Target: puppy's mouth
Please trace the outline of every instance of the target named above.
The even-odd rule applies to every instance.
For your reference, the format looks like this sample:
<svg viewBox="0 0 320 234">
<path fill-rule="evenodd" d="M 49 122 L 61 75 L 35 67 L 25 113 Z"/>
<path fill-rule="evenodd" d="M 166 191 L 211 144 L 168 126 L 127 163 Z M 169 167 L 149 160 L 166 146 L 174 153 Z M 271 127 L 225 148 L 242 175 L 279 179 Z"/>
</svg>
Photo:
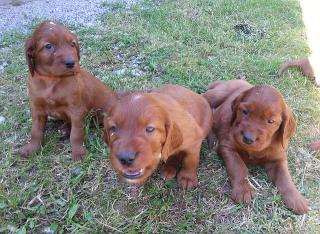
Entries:
<svg viewBox="0 0 320 234">
<path fill-rule="evenodd" d="M 122 172 L 122 176 L 126 178 L 127 179 L 134 180 L 139 178 L 143 176 L 145 171 L 145 169 L 141 169 L 135 170 L 128 169 L 128 170 Z"/>
<path fill-rule="evenodd" d="M 79 72 L 75 69 L 69 69 L 71 70 L 67 70 L 67 71 L 63 73 L 63 76 L 73 76 L 77 74 Z"/>
</svg>

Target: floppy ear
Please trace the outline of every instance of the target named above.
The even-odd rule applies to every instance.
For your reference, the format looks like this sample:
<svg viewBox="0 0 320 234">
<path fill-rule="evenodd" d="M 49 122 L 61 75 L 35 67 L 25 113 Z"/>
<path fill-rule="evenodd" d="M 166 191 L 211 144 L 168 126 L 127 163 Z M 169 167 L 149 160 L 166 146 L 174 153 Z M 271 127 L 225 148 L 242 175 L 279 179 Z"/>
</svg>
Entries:
<svg viewBox="0 0 320 234">
<path fill-rule="evenodd" d="M 103 127 L 104 125 L 103 131 L 101 136 L 102 138 L 109 147 L 110 145 L 110 137 L 109 130 L 107 126 L 108 126 L 107 121 L 108 123 L 108 118 L 105 116 L 104 115 L 103 122 Z M 104 113 L 103 111 L 102 113 Z"/>
<path fill-rule="evenodd" d="M 282 122 L 280 126 L 278 131 L 279 137 L 281 141 L 283 148 L 286 149 L 288 145 L 288 141 L 290 137 L 292 137 L 296 129 L 296 122 L 292 112 L 291 111 L 287 105 L 285 103 L 285 109 L 282 114 Z"/>
<path fill-rule="evenodd" d="M 109 147 L 110 145 L 110 139 L 109 135 L 108 130 L 103 130 L 102 134 L 101 138 L 102 136 L 102 138 Z"/>
<path fill-rule="evenodd" d="M 80 47 L 78 39 L 76 36 L 77 35 L 73 35 L 75 36 L 76 43 L 76 47 L 78 59 L 80 62 Z"/>
<path fill-rule="evenodd" d="M 167 121 L 166 126 L 165 124 L 166 134 L 166 139 L 164 144 L 162 147 L 162 160 L 165 162 L 175 149 L 176 149 L 182 144 L 183 140 L 182 134 L 180 129 L 178 125 L 172 121 Z"/>
<path fill-rule="evenodd" d="M 231 104 L 231 108 L 232 114 L 231 121 L 230 125 L 233 125 L 235 120 L 236 120 L 237 115 L 237 111 L 240 103 L 244 95 L 244 92 L 242 93 L 235 99 L 233 101 Z"/>
<path fill-rule="evenodd" d="M 25 54 L 26 62 L 27 62 L 29 69 L 29 71 L 33 77 L 34 74 L 35 66 L 35 43 L 33 39 L 31 38 L 30 38 L 26 40 L 25 45 Z"/>
</svg>

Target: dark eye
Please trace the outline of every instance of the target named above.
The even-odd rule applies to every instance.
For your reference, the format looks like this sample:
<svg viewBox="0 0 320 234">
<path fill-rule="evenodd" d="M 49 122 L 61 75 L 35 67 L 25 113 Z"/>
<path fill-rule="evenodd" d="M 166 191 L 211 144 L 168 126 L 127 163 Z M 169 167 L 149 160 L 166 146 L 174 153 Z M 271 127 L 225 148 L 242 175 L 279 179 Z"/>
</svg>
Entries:
<svg viewBox="0 0 320 234">
<path fill-rule="evenodd" d="M 75 47 L 76 45 L 75 41 L 74 43 L 73 41 L 71 44 L 72 47 Z"/>
<path fill-rule="evenodd" d="M 248 115 L 249 111 L 247 110 L 242 110 L 242 112 L 244 115 Z"/>
<path fill-rule="evenodd" d="M 45 45 L 45 48 L 49 50 L 52 48 L 52 44 L 49 43 Z"/>
<path fill-rule="evenodd" d="M 149 127 L 146 127 L 145 131 L 146 129 L 146 132 L 150 133 L 154 131 L 155 129 L 155 128 L 151 126 L 147 126 Z"/>
<path fill-rule="evenodd" d="M 274 122 L 274 120 L 270 119 L 268 121 L 269 124 L 273 124 Z"/>
<path fill-rule="evenodd" d="M 109 130 L 111 134 L 113 134 L 117 131 L 117 127 L 114 125 L 110 127 Z"/>
</svg>

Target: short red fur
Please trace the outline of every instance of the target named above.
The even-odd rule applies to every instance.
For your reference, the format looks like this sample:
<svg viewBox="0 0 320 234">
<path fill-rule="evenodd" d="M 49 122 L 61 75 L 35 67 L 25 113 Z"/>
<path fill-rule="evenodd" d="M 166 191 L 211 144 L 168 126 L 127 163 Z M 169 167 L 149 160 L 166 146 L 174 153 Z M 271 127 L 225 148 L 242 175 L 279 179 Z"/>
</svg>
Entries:
<svg viewBox="0 0 320 234">
<path fill-rule="evenodd" d="M 293 183 L 288 170 L 287 155 L 286 151 L 290 137 L 294 134 L 296 126 L 296 122 L 291 111 L 285 102 L 281 94 L 274 88 L 266 85 L 254 86 L 245 81 L 239 80 L 233 80 L 231 81 L 217 81 L 210 84 L 208 90 L 204 95 L 214 110 L 214 119 L 213 130 L 219 141 L 217 152 L 223 158 L 230 180 L 232 189 L 231 196 L 234 201 L 248 203 L 252 200 L 253 194 L 248 181 L 248 173 L 247 164 L 260 165 L 265 169 L 270 180 L 275 184 L 287 207 L 291 209 L 298 214 L 302 214 L 307 213 L 308 209 L 307 201 L 299 192 Z"/>
<path fill-rule="evenodd" d="M 113 167 L 122 179 L 134 184 L 141 185 L 145 183 L 148 178 L 157 167 L 160 162 L 163 162 L 161 174 L 164 179 L 168 180 L 173 178 L 177 175 L 178 184 L 185 189 L 190 189 L 198 185 L 197 172 L 199 161 L 200 148 L 203 140 L 208 134 L 212 125 L 212 113 L 209 104 L 201 95 L 197 94 L 192 91 L 177 85 L 167 85 L 149 92 L 138 91 L 121 94 L 119 101 L 104 120 L 105 131 L 104 138 L 111 149 L 111 162 Z"/>
<path fill-rule="evenodd" d="M 99 80 L 87 72 L 81 69 L 79 64 L 80 56 L 79 44 L 76 36 L 72 33 L 63 25 L 52 21 L 45 21 L 34 31 L 32 35 L 25 43 L 25 52 L 30 74 L 28 81 L 28 91 L 32 114 L 32 120 L 31 141 L 19 150 L 20 154 L 25 157 L 29 156 L 37 150 L 43 143 L 45 127 L 48 116 L 56 117 L 65 121 L 65 129 L 70 138 L 72 149 L 72 156 L 73 160 L 79 160 L 83 159 L 85 155 L 83 121 L 89 111 L 94 110 L 101 110 L 108 111 L 115 101 L 114 93 Z"/>
</svg>

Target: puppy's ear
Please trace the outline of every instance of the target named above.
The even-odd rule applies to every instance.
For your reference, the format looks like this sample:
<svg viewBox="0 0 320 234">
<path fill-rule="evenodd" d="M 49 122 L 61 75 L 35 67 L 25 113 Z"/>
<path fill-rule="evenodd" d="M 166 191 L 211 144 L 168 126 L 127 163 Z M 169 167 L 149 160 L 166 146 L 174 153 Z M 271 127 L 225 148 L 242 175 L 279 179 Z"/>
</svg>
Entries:
<svg viewBox="0 0 320 234">
<path fill-rule="evenodd" d="M 35 45 L 36 47 L 34 40 L 31 38 L 30 38 L 26 40 L 25 45 L 25 55 L 26 61 L 28 65 L 29 69 L 29 71 L 33 77 L 34 74 L 35 66 Z"/>
<path fill-rule="evenodd" d="M 78 59 L 80 62 L 80 47 L 78 39 L 75 34 L 74 37 L 75 35 L 76 47 Z"/>
<path fill-rule="evenodd" d="M 108 118 L 105 116 L 104 115 L 103 122 L 104 128 L 101 136 L 102 138 L 109 147 L 110 147 L 110 136 L 108 126 Z"/>
<path fill-rule="evenodd" d="M 241 102 L 245 92 L 241 93 L 236 99 L 235 98 L 231 104 L 231 108 L 232 114 L 231 121 L 230 125 L 233 125 L 237 117 L 237 113 L 240 102 Z"/>
<path fill-rule="evenodd" d="M 285 104 L 285 109 L 282 114 L 282 122 L 279 128 L 278 132 L 280 140 L 284 149 L 286 149 L 288 145 L 289 138 L 292 137 L 295 132 L 296 128 L 296 121 L 289 107 Z"/>
<path fill-rule="evenodd" d="M 173 152 L 176 149 L 182 144 L 183 140 L 182 134 L 180 129 L 178 125 L 172 121 L 167 121 L 165 126 L 166 132 L 166 139 L 164 144 L 162 148 L 162 160 L 165 161 L 168 159 L 168 158 Z"/>
<path fill-rule="evenodd" d="M 108 130 L 104 130 L 101 137 L 102 137 L 102 138 L 109 147 L 110 145 L 110 139 L 109 135 Z"/>
</svg>

